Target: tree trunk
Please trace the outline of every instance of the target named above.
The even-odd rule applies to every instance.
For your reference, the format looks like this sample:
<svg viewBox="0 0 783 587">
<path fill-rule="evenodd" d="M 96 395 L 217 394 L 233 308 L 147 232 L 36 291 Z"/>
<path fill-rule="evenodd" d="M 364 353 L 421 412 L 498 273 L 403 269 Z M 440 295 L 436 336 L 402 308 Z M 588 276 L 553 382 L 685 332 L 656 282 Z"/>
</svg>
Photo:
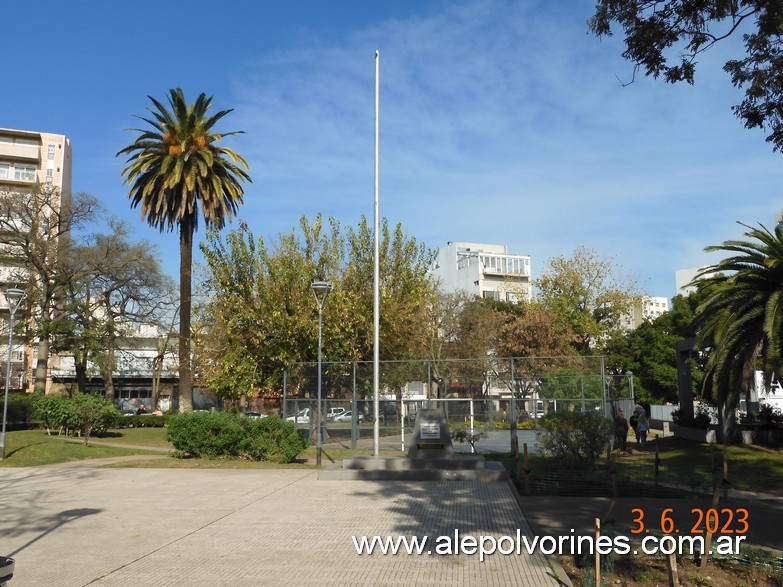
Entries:
<svg viewBox="0 0 783 587">
<path fill-rule="evenodd" d="M 733 443 L 737 433 L 736 410 L 738 396 L 732 394 L 718 407 L 719 424 L 718 429 L 722 436 L 722 444 L 728 444 Z"/>
<path fill-rule="evenodd" d="M 190 359 L 191 350 L 190 346 L 191 340 L 191 293 L 192 253 L 194 226 L 191 219 L 187 218 L 180 225 L 180 321 L 179 344 L 179 412 L 189 412 L 193 410 L 192 391 L 192 379 Z"/>
<path fill-rule="evenodd" d="M 86 384 L 87 380 L 86 371 L 87 369 L 86 352 L 79 351 L 74 353 L 75 371 L 75 378 L 77 390 L 80 393 L 86 393 Z"/>
<path fill-rule="evenodd" d="M 112 336 L 108 339 L 107 362 L 105 374 L 105 398 L 113 404 L 115 403 L 115 388 L 113 380 L 113 372 L 115 365 L 114 337 Z"/>
<path fill-rule="evenodd" d="M 41 337 L 39 341 L 38 350 L 38 356 L 36 368 L 34 388 L 36 392 L 45 393 L 46 389 L 49 351 L 49 340 L 45 337 Z"/>
</svg>

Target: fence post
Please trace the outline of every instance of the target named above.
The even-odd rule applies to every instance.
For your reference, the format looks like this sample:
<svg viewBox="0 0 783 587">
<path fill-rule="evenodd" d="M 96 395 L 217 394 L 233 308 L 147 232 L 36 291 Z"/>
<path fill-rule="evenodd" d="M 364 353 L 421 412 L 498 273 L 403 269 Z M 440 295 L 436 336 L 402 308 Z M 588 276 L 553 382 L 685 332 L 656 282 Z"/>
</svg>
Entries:
<svg viewBox="0 0 783 587">
<path fill-rule="evenodd" d="M 356 386 L 357 362 L 353 360 L 352 365 L 352 414 L 353 416 L 351 420 L 352 424 L 351 439 L 351 447 L 354 451 L 357 447 L 358 434 L 359 430 L 358 423 L 359 422 L 358 413 L 359 415 L 356 394 Z"/>
<path fill-rule="evenodd" d="M 596 548 L 595 555 L 595 582 L 596 586 L 601 586 L 601 556 L 599 551 L 600 549 Z M 600 518 L 595 518 L 595 544 L 598 544 L 601 534 L 601 523 Z"/>
<path fill-rule="evenodd" d="M 282 415 L 282 419 L 285 420 L 287 416 L 286 410 L 287 406 L 287 369 L 285 369 L 283 373 L 283 396 Z"/>
<path fill-rule="evenodd" d="M 612 489 L 612 497 L 617 498 L 617 462 L 613 453 L 611 461 Z"/>
<path fill-rule="evenodd" d="M 511 388 L 510 421 L 511 445 L 511 449 L 513 462 L 518 462 L 519 456 L 519 451 L 517 429 L 516 397 L 514 390 L 514 359 L 510 358 L 510 372 L 512 384 Z"/>
<path fill-rule="evenodd" d="M 530 472 L 528 456 L 528 447 L 527 443 L 523 443 L 523 449 L 524 459 L 523 463 L 525 494 L 529 496 L 530 494 L 530 478 L 529 480 Z"/>
<path fill-rule="evenodd" d="M 656 440 L 655 447 L 654 473 L 654 479 L 656 487 L 659 483 L 659 477 L 660 461 L 658 445 Z"/>
<path fill-rule="evenodd" d="M 724 498 L 728 498 L 728 494 L 730 482 L 728 476 L 728 460 L 727 447 L 724 443 L 723 448 L 723 475 L 722 484 L 723 488 Z"/>
</svg>

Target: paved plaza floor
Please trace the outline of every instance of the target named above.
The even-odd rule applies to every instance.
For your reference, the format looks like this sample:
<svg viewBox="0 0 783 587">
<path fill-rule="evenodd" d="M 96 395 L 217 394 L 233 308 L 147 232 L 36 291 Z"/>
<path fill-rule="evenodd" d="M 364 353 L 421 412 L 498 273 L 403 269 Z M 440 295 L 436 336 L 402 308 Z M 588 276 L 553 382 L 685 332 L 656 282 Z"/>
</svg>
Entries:
<svg viewBox="0 0 783 587">
<path fill-rule="evenodd" d="M 506 585 L 561 586 L 556 561 L 539 555 L 492 555 L 481 562 L 478 555 L 357 555 L 351 536 L 437 536 L 454 534 L 504 536 L 532 534 L 508 483 L 368 481 L 319 481 L 315 470 L 246 470 L 123 468 L 98 468 L 94 462 L 57 466 L 0 470 L 0 553 L 16 559 L 16 573 L 8 587 L 75 586 L 124 586 L 407 585 Z"/>
</svg>

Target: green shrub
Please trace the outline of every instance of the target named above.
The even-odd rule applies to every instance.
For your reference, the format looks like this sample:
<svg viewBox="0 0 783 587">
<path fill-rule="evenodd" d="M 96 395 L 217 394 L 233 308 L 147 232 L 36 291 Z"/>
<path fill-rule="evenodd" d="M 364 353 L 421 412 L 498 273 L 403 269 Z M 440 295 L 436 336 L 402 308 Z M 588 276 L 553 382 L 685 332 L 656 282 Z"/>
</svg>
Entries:
<svg viewBox="0 0 783 587">
<path fill-rule="evenodd" d="M 690 415 L 682 414 L 679 408 L 672 411 L 671 415 L 673 423 L 680 426 L 704 430 L 708 430 L 711 422 L 711 419 L 708 411 L 702 407 L 699 407 L 696 411 L 694 415 Z"/>
<path fill-rule="evenodd" d="M 539 445 L 544 452 L 550 453 L 562 459 L 575 467 L 593 469 L 598 458 L 607 445 L 609 440 L 613 433 L 613 421 L 595 412 L 556 411 L 549 413 L 538 421 L 541 432 L 539 436 Z"/>
<path fill-rule="evenodd" d="M 222 412 L 193 412 L 173 416 L 168 423 L 167 438 L 180 454 L 201 458 L 214 458 L 237 457 L 281 463 L 290 463 L 310 445 L 301 435 L 293 423 L 274 417 L 251 420 L 240 415 Z"/>
<path fill-rule="evenodd" d="M 460 443 L 466 443 L 470 444 L 472 451 L 475 452 L 475 443 L 488 437 L 487 433 L 481 429 L 473 427 L 472 431 L 468 425 L 463 424 L 455 426 L 451 430 L 451 435 L 452 439 Z"/>
<path fill-rule="evenodd" d="M 84 439 L 86 446 L 91 435 L 104 432 L 114 426 L 119 417 L 119 413 L 114 404 L 101 395 L 78 393 L 66 402 L 67 410 L 66 422 L 68 430 L 74 432 L 78 431 Z"/>
<path fill-rule="evenodd" d="M 138 415 L 122 416 L 117 420 L 117 428 L 134 428 L 151 427 L 160 428 L 165 427 L 172 416 L 166 414 L 162 415 Z"/>
<path fill-rule="evenodd" d="M 52 430 L 66 431 L 69 409 L 67 397 L 56 395 L 47 395 L 35 394 L 33 404 L 33 415 L 41 424 L 50 435 Z"/>
<path fill-rule="evenodd" d="M 240 417 L 224 412 L 192 412 L 179 414 L 170 419 L 167 432 L 167 438 L 179 453 L 199 458 L 208 458 L 233 457 L 238 456 L 241 444 L 245 435 Z"/>
<path fill-rule="evenodd" d="M 276 417 L 269 417 L 261 419 L 244 421 L 246 436 L 242 443 L 240 453 L 253 460 L 260 460 L 281 463 L 290 463 L 307 449 L 309 442 L 301 436 L 293 423 Z"/>
<path fill-rule="evenodd" d="M 10 393 L 8 397 L 7 414 L 7 422 L 9 426 L 14 424 L 18 425 L 25 426 L 33 419 L 34 403 L 34 395 L 26 393 Z"/>
</svg>

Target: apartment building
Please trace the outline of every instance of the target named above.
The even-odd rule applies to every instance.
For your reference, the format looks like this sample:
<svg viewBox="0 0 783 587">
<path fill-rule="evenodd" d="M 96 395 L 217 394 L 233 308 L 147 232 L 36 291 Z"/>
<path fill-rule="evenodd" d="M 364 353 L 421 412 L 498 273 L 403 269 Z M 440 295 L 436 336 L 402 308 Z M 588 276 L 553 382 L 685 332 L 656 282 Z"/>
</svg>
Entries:
<svg viewBox="0 0 783 587">
<path fill-rule="evenodd" d="M 439 249 L 437 257 L 430 274 L 439 281 L 444 291 L 449 292 L 463 291 L 474 295 L 497 300 L 513 302 L 532 300 L 531 279 L 531 258 L 526 255 L 510 254 L 506 245 L 459 242 L 449 242 L 446 246 Z"/>
<path fill-rule="evenodd" d="M 632 330 L 638 327 L 645 321 L 653 321 L 660 316 L 669 310 L 668 303 L 668 298 L 664 297 L 642 296 L 635 299 L 629 313 L 624 316 L 621 320 L 621 327 L 627 330 Z"/>
<path fill-rule="evenodd" d="M 0 194 L 17 195 L 21 198 L 37 192 L 46 200 L 46 207 L 50 210 L 57 210 L 69 206 L 71 193 L 72 157 L 70 140 L 64 135 L 40 132 L 0 128 Z M 0 292 L 14 286 L 22 286 L 30 279 L 10 241 L 9 233 L 0 231 Z M 25 347 L 22 343 L 15 343 L 12 350 L 11 389 L 29 389 L 32 383 L 32 374 L 37 356 L 35 345 Z M 8 332 L 9 310 L 5 297 L 0 294 L 0 316 L 3 322 L 5 336 Z M 48 219 L 44 216 L 36 225 L 36 229 L 46 232 Z M 7 357 L 7 338 L 3 335 L 0 350 L 1 357 Z"/>
</svg>

